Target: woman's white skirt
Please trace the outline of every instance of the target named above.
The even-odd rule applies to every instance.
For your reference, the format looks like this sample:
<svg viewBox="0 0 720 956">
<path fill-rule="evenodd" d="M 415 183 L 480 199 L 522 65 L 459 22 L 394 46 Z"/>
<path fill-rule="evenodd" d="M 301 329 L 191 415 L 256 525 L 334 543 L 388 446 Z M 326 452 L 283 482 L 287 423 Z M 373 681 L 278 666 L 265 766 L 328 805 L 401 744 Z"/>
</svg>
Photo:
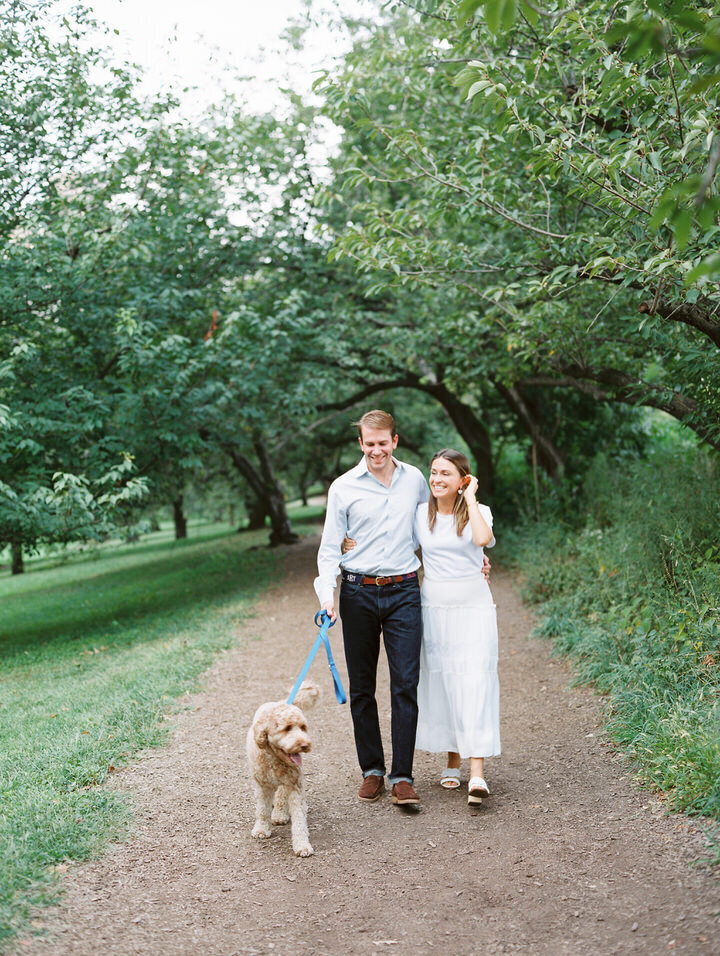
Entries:
<svg viewBox="0 0 720 956">
<path fill-rule="evenodd" d="M 424 580 L 422 588 L 423 637 L 418 694 L 419 714 L 416 741 L 416 748 L 434 752 L 455 751 L 463 758 L 492 756 L 500 753 L 499 717 L 499 684 L 497 672 L 498 640 L 495 605 L 486 579 L 481 575 L 477 577 L 443 581 Z"/>
</svg>

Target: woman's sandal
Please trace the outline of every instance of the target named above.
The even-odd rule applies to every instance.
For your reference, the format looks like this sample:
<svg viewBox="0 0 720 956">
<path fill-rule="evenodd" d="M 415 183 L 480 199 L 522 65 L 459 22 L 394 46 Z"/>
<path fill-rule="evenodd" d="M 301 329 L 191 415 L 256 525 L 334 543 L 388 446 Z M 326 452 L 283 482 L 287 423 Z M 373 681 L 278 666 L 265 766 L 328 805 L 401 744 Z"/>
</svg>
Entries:
<svg viewBox="0 0 720 956">
<path fill-rule="evenodd" d="M 451 790 L 458 789 L 460 785 L 460 768 L 446 768 L 442 774 L 440 782 L 441 787 Z"/>
<path fill-rule="evenodd" d="M 474 777 L 470 779 L 468 786 L 468 805 L 475 806 L 482 804 L 482 799 L 490 796 L 488 785 L 482 777 Z"/>
</svg>

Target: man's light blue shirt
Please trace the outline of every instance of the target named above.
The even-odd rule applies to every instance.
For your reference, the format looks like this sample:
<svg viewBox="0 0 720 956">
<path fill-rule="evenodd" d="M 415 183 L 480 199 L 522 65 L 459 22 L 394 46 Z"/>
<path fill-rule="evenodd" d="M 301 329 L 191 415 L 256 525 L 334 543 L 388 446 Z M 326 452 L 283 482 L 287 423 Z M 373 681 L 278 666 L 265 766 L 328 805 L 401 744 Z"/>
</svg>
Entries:
<svg viewBox="0 0 720 956">
<path fill-rule="evenodd" d="M 417 569 L 421 564 L 415 553 L 416 544 L 413 539 L 413 518 L 418 505 L 429 500 L 429 489 L 420 469 L 392 458 L 396 465 L 389 488 L 371 474 L 364 456 L 359 464 L 335 480 L 329 490 L 326 518 L 317 560 L 319 573 L 313 584 L 321 604 L 332 601 L 337 576 L 341 569 L 378 576 L 406 574 Z M 341 551 L 342 542 L 346 534 L 357 542 L 357 546 L 343 555 Z"/>
</svg>

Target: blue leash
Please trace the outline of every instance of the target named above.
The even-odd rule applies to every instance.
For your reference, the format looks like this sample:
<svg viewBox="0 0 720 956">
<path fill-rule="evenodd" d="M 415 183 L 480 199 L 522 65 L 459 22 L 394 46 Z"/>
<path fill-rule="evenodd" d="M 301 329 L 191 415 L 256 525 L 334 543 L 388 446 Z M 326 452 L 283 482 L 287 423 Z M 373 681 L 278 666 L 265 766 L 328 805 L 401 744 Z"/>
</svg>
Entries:
<svg viewBox="0 0 720 956">
<path fill-rule="evenodd" d="M 319 648 L 323 642 L 327 653 L 329 666 L 333 679 L 336 698 L 339 704 L 343 704 L 347 700 L 338 671 L 333 658 L 327 632 L 329 627 L 334 626 L 335 622 L 331 622 L 328 614 L 323 610 L 315 615 L 314 622 L 320 629 L 314 644 L 293 687 L 287 700 L 287 704 L 292 704 Z"/>
</svg>

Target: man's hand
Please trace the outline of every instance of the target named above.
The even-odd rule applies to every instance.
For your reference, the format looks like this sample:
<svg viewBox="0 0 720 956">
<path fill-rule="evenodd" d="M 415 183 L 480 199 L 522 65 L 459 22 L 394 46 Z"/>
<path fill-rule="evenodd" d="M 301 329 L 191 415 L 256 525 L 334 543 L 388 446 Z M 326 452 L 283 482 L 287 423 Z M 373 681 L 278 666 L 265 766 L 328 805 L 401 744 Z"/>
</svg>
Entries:
<svg viewBox="0 0 720 956">
<path fill-rule="evenodd" d="M 357 542 L 353 539 L 346 535 L 341 545 L 341 550 L 343 554 L 344 554 L 356 547 Z"/>
<path fill-rule="evenodd" d="M 332 601 L 326 602 L 321 605 L 321 610 L 326 612 L 330 618 L 332 624 L 336 619 L 336 614 L 333 602 Z"/>
<path fill-rule="evenodd" d="M 491 564 L 486 554 L 484 554 L 484 559 L 483 563 L 482 572 L 488 582 L 489 582 L 490 578 L 490 574 Z"/>
</svg>

